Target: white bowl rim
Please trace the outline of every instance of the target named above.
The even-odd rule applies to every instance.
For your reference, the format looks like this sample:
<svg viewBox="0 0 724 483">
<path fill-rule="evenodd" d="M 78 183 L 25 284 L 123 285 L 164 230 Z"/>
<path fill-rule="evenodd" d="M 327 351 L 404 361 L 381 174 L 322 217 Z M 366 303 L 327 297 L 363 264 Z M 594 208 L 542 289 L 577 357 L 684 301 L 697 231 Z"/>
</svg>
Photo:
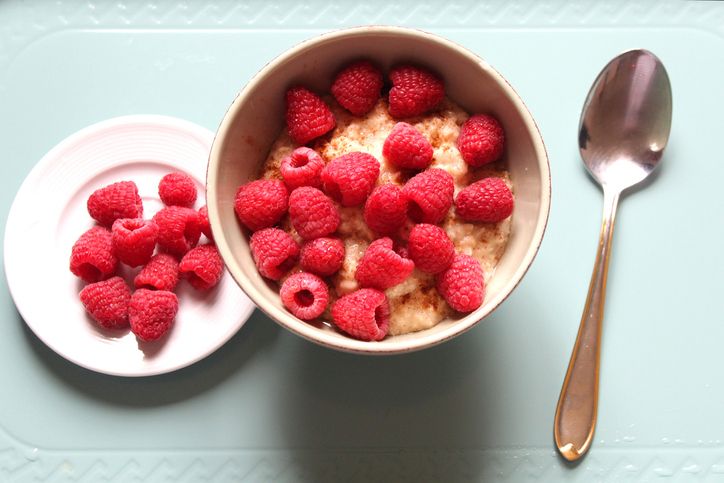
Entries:
<svg viewBox="0 0 724 483">
<path fill-rule="evenodd" d="M 406 353 L 434 346 L 451 339 L 471 329 L 496 309 L 516 288 L 530 267 L 540 247 L 549 217 L 551 197 L 550 163 L 540 131 L 525 103 L 502 75 L 476 54 L 464 47 L 440 36 L 418 29 L 381 25 L 344 28 L 327 32 L 300 42 L 272 60 L 253 76 L 236 97 L 227 110 L 214 137 L 207 170 L 207 194 L 208 214 L 211 227 L 221 226 L 216 197 L 215 179 L 221 152 L 219 138 L 225 137 L 240 106 L 248 93 L 279 65 L 314 46 L 347 37 L 354 37 L 369 34 L 399 35 L 431 40 L 459 53 L 484 70 L 495 80 L 513 103 L 520 114 L 529 132 L 538 133 L 532 139 L 540 170 L 541 204 L 538 214 L 538 221 L 534 229 L 531 243 L 516 270 L 494 299 L 441 331 L 435 332 L 424 330 L 403 339 L 393 336 L 382 343 L 368 342 L 338 335 L 315 327 L 274 306 L 265 297 L 257 297 L 244 287 L 249 280 L 228 268 L 232 276 L 240 287 L 258 307 L 273 320 L 293 333 L 325 347 L 348 352 L 372 355 L 386 355 Z M 232 251 L 224 238 L 215 236 L 218 248 L 224 260 L 232 257 Z"/>
</svg>

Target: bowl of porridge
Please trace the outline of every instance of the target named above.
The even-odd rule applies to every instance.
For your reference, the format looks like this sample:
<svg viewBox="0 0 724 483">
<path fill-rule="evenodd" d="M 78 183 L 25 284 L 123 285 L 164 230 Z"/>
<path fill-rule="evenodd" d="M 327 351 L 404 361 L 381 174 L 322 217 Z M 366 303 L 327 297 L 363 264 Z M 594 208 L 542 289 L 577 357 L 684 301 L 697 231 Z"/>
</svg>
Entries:
<svg viewBox="0 0 724 483">
<path fill-rule="evenodd" d="M 210 155 L 207 178 L 208 213 L 215 241 L 233 278 L 259 308 L 280 325 L 309 340 L 334 349 L 367 354 L 401 353 L 433 346 L 467 331 L 497 308 L 518 285 L 536 255 L 544 233 L 550 206 L 550 169 L 543 141 L 529 110 L 507 81 L 488 64 L 470 51 L 443 38 L 421 31 L 395 27 L 361 27 L 331 32 L 303 42 L 271 61 L 243 88 L 222 119 Z"/>
</svg>

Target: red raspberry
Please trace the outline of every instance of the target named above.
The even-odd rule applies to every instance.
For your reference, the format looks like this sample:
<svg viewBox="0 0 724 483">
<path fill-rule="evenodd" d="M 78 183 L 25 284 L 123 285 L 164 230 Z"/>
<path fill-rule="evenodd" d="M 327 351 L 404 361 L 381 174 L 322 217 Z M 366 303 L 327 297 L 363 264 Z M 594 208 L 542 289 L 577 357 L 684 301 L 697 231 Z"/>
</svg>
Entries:
<svg viewBox="0 0 724 483">
<path fill-rule="evenodd" d="M 153 341 L 158 339 L 166 333 L 172 326 L 178 310 L 178 300 L 176 295 L 169 291 L 157 290 L 137 289 L 131 297 L 128 311 L 131 330 L 141 341 Z"/>
<path fill-rule="evenodd" d="M 500 158 L 504 150 L 505 138 L 504 131 L 500 123 L 494 117 L 483 114 L 471 116 L 462 126 L 457 142 L 458 149 L 465 162 L 471 166 L 476 167 L 495 161 Z"/>
<path fill-rule="evenodd" d="M 306 271 L 314 273 L 321 276 L 330 276 L 337 272 L 341 267 L 344 261 L 345 251 L 344 243 L 340 239 L 322 237 L 307 242 L 302 246 L 300 254 L 300 265 Z"/>
<path fill-rule="evenodd" d="M 399 168 L 419 170 L 426 169 L 432 161 L 433 157 L 433 150 L 428 140 L 416 129 L 412 125 L 402 122 L 400 122 L 395 125 L 386 139 L 383 146 L 383 155 L 391 164 Z"/>
<path fill-rule="evenodd" d="M 150 259 L 155 249 L 159 231 L 158 226 L 152 221 L 144 220 L 140 218 L 132 219 L 125 218 L 116 220 L 113 224 L 112 231 L 112 240 L 114 253 L 122 263 L 132 267 L 135 267 L 146 264 Z"/>
<path fill-rule="evenodd" d="M 375 188 L 370 195 L 365 204 L 364 211 L 364 219 L 369 228 L 380 234 L 387 235 L 393 235 L 399 228 L 403 226 L 406 220 L 408 205 L 407 199 L 398 186 L 393 184 L 385 184 Z"/>
<path fill-rule="evenodd" d="M 478 181 L 468 186 L 459 192 L 455 200 L 456 213 L 463 219 L 467 221 L 477 221 L 495 223 L 503 220 L 512 214 L 514 203 L 513 195 L 503 179 L 495 177 L 489 177 Z"/>
<path fill-rule="evenodd" d="M 187 252 L 182 259 L 179 265 L 179 272 L 182 277 L 186 278 L 193 287 L 198 290 L 206 290 L 216 286 L 221 279 L 224 267 L 223 262 L 217 249 L 213 244 L 204 244 L 196 247 Z"/>
<path fill-rule="evenodd" d="M 444 170 L 437 168 L 432 168 L 418 174 L 409 180 L 403 188 L 403 193 L 408 197 L 408 214 L 414 222 L 436 224 L 444 219 L 453 202 L 454 185 L 452 176 Z"/>
<path fill-rule="evenodd" d="M 389 327 L 390 309 L 385 293 L 374 289 L 364 288 L 339 298 L 333 305 L 331 310 L 333 321 L 338 328 L 355 338 L 367 341 L 378 341 L 383 339 L 387 334 Z"/>
<path fill-rule="evenodd" d="M 208 214 L 208 209 L 206 205 L 205 205 L 198 210 L 199 220 L 201 232 L 211 241 L 213 241 L 213 235 L 211 231 L 209 219 Z"/>
<path fill-rule="evenodd" d="M 308 240 L 329 235 L 338 229 L 340 218 L 337 208 L 331 200 L 318 189 L 311 187 L 301 187 L 294 189 L 289 198 L 289 217 L 292 225 L 302 239 Z"/>
<path fill-rule="evenodd" d="M 197 196 L 197 191 L 196 186 L 193 180 L 188 174 L 181 172 L 174 172 L 163 176 L 158 186 L 158 191 L 161 201 L 168 206 L 177 206 L 192 207 L 196 200 Z"/>
<path fill-rule="evenodd" d="M 250 247 L 254 261 L 261 275 L 272 280 L 278 280 L 284 276 L 297 262 L 300 250 L 298 245 L 294 239 L 287 233 L 277 228 L 268 228 L 255 232 L 250 239 Z"/>
<path fill-rule="evenodd" d="M 437 289 L 440 294 L 453 309 L 459 312 L 470 312 L 478 308 L 482 304 L 484 296 L 484 281 L 482 269 L 478 261 L 472 257 L 464 254 L 457 254 L 448 268 L 437 276 Z"/>
<path fill-rule="evenodd" d="M 106 227 L 110 227 L 117 218 L 139 218 L 143 216 L 143 205 L 136 184 L 131 181 L 121 181 L 107 186 L 97 190 L 91 194 L 87 201 L 87 209 L 91 217 Z"/>
<path fill-rule="evenodd" d="M 339 104 L 353 114 L 361 117 L 372 109 L 380 97 L 380 92 L 383 85 L 382 73 L 369 61 L 363 60 L 352 63 L 337 74 L 331 87 L 331 92 Z"/>
<path fill-rule="evenodd" d="M 283 158 L 280 164 L 280 171 L 285 183 L 290 190 L 302 186 L 309 186 L 318 187 L 321 185 L 320 176 L 321 172 L 325 165 L 324 160 L 317 152 L 310 148 L 303 146 L 295 149 L 290 155 Z"/>
<path fill-rule="evenodd" d="M 200 237 L 201 231 L 199 214 L 195 210 L 188 208 L 176 206 L 170 206 L 162 209 L 154 215 L 153 222 L 159 227 L 158 245 L 167 252 L 173 255 L 180 257 L 196 245 Z"/>
<path fill-rule="evenodd" d="M 112 238 L 111 230 L 98 226 L 94 226 L 81 235 L 72 247 L 70 261 L 70 268 L 71 272 L 85 281 L 90 283 L 105 279 L 112 275 L 116 272 L 118 261 L 116 257 L 113 253 Z"/>
<path fill-rule="evenodd" d="M 400 255 L 393 250 L 393 241 L 389 238 L 382 238 L 373 241 L 365 251 L 357 267 L 355 278 L 362 287 L 370 287 L 385 290 L 402 282 L 411 274 L 415 266 L 413 261 Z"/>
<path fill-rule="evenodd" d="M 179 273 L 179 264 L 174 256 L 164 253 L 159 253 L 154 255 L 145 267 L 138 273 L 134 280 L 134 286 L 138 289 L 143 288 L 157 290 L 173 291 L 178 281 Z"/>
<path fill-rule="evenodd" d="M 453 243 L 443 229 L 435 225 L 427 224 L 417 224 L 411 229 L 408 241 L 408 248 L 410 257 L 417 268 L 425 272 L 433 274 L 439 273 L 449 267 L 455 255 L 455 249 Z"/>
<path fill-rule="evenodd" d="M 120 329 L 128 326 L 128 309 L 131 293 L 123 278 L 116 276 L 101 282 L 93 283 L 86 286 L 81 291 L 79 295 L 81 302 L 90 316 L 102 327 L 109 329 Z"/>
<path fill-rule="evenodd" d="M 278 222 L 286 212 L 288 207 L 288 192 L 283 182 L 278 180 L 259 179 L 245 184 L 239 187 L 235 199 L 235 212 L 240 222 L 252 231 L 273 226 Z"/>
<path fill-rule="evenodd" d="M 321 178 L 324 190 L 330 197 L 339 202 L 344 206 L 355 206 L 363 203 L 372 190 L 379 174 L 380 164 L 374 156 L 361 152 L 352 152 L 336 158 L 326 165 L 321 174 Z"/>
<path fill-rule="evenodd" d="M 318 317 L 323 313 L 327 306 L 329 299 L 329 291 L 327 286 L 324 281 L 317 276 L 306 272 L 300 272 L 292 275 L 285 280 L 280 289 L 280 295 L 283 305 L 295 316 L 303 320 L 310 320 Z"/>
<path fill-rule="evenodd" d="M 395 68 L 391 71 L 389 76 L 393 86 L 389 93 L 389 112 L 393 117 L 402 118 L 422 115 L 436 107 L 443 99 L 445 94 L 443 81 L 430 71 L 418 67 L 407 65 L 403 65 Z"/>
<path fill-rule="evenodd" d="M 297 144 L 304 144 L 332 130 L 336 124 L 334 116 L 329 108 L 322 99 L 308 89 L 298 86 L 288 90 L 286 94 L 286 126 L 291 137 Z"/>
</svg>

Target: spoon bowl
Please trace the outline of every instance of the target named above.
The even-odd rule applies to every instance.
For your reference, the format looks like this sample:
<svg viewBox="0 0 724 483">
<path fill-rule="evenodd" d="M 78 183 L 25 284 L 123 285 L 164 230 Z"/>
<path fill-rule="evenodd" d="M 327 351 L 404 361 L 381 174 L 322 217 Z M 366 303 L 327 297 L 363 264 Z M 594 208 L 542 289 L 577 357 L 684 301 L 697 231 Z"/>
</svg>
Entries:
<svg viewBox="0 0 724 483">
<path fill-rule="evenodd" d="M 652 172 L 660 160 L 669 137 L 672 115 L 672 96 L 669 78 L 661 61 L 652 53 L 646 50 L 634 50 L 624 53 L 612 60 L 602 71 L 594 82 L 584 104 L 579 129 L 579 149 L 588 171 L 600 184 L 624 189 L 640 182 Z"/>
<path fill-rule="evenodd" d="M 603 187 L 604 207 L 598 249 L 578 333 L 557 406 L 554 427 L 554 439 L 559 452 L 566 460 L 574 461 L 585 455 L 591 445 L 596 424 L 602 324 L 604 311 L 606 285 L 616 211 L 620 195 L 623 190 L 640 182 L 652 172 L 659 162 L 669 137 L 672 115 L 672 97 L 669 79 L 663 64 L 654 54 L 645 50 L 633 50 L 623 53 L 609 62 L 595 80 L 584 104 L 579 129 L 579 149 L 585 165 L 592 176 Z"/>
</svg>

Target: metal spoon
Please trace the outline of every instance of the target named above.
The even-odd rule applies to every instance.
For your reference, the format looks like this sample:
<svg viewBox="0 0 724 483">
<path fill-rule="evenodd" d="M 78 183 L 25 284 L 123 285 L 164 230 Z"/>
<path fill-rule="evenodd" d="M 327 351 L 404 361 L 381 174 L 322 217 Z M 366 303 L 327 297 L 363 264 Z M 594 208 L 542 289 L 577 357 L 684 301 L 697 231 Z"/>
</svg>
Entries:
<svg viewBox="0 0 724 483">
<path fill-rule="evenodd" d="M 669 137 L 672 114 L 672 95 L 668 75 L 661 61 L 651 52 L 644 50 L 633 50 L 617 56 L 603 69 L 594 82 L 583 107 L 579 129 L 579 149 L 587 169 L 603 190 L 604 209 L 598 249 L 577 337 L 559 399 L 554 424 L 554 437 L 557 448 L 566 460 L 575 461 L 587 452 L 592 442 L 597 414 L 600 349 L 607 274 L 617 205 L 622 191 L 644 180 L 657 166 Z"/>
</svg>

